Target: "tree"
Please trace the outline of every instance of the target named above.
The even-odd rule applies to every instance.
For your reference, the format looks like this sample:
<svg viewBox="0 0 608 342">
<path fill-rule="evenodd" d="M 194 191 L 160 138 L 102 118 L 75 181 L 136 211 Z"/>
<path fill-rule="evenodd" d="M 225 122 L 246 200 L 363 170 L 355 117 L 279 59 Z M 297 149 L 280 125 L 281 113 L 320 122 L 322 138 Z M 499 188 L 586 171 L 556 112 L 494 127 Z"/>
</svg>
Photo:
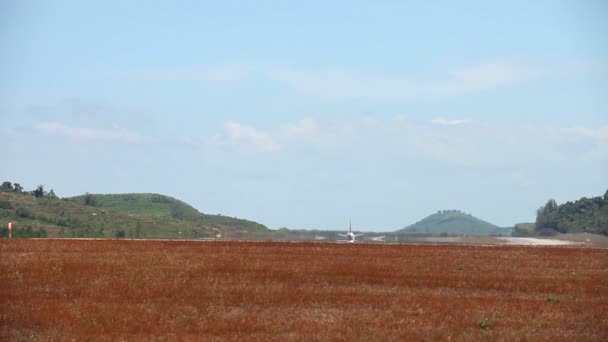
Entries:
<svg viewBox="0 0 608 342">
<path fill-rule="evenodd" d="M 23 187 L 18 183 L 14 183 L 13 187 L 14 187 L 13 191 L 17 193 L 21 193 L 23 191 Z"/>
<path fill-rule="evenodd" d="M 11 182 L 3 182 L 0 186 L 0 191 L 4 191 L 9 192 L 7 191 L 12 191 L 14 190 L 13 185 Z"/>
<path fill-rule="evenodd" d="M 49 197 L 53 199 L 57 199 L 58 197 L 54 192 L 54 191 L 52 188 L 48 194 Z"/>
<path fill-rule="evenodd" d="M 558 205 L 554 199 L 550 199 L 545 205 L 537 210 L 537 217 L 535 227 L 537 231 L 543 229 L 550 228 L 548 229 L 558 230 Z"/>
<path fill-rule="evenodd" d="M 84 197 L 84 204 L 88 206 L 97 206 L 97 200 L 94 195 L 87 192 Z"/>
<path fill-rule="evenodd" d="M 44 187 L 43 185 L 39 185 L 33 192 L 32 190 L 32 195 L 37 198 L 41 198 L 43 197 L 45 192 L 44 191 Z"/>
</svg>

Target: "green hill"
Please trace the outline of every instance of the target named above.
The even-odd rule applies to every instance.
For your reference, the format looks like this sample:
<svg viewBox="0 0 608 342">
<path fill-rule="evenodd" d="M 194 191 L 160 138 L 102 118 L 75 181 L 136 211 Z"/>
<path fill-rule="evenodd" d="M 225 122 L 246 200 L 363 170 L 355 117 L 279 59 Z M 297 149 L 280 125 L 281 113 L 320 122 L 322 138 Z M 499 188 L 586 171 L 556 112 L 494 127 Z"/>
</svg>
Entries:
<svg viewBox="0 0 608 342">
<path fill-rule="evenodd" d="M 130 194 L 89 194 L 68 198 L 68 200 L 103 208 L 107 208 L 138 215 L 143 215 L 151 218 L 164 219 L 173 219 L 196 223 L 197 224 L 216 228 L 221 231 L 234 230 L 239 230 L 251 232 L 256 232 L 269 230 L 266 226 L 252 221 L 219 215 L 210 215 L 202 213 L 186 203 L 171 197 L 158 194 L 148 193 L 132 193 Z"/>
<path fill-rule="evenodd" d="M 535 233 L 543 235 L 553 232 L 566 233 L 579 233 L 583 232 L 608 235 L 608 189 L 602 198 L 600 196 L 589 198 L 584 197 L 573 202 L 569 201 L 563 204 L 559 205 L 552 199 L 548 201 L 545 205 L 537 210 L 537 218 L 535 224 Z"/>
<path fill-rule="evenodd" d="M 7 235 L 6 222 L 13 221 L 13 231 L 24 236 L 42 236 L 31 233 L 43 229 L 50 236 L 77 237 L 127 237 L 150 238 L 196 238 L 213 237 L 220 233 L 259 233 L 268 231 L 267 227 L 256 222 L 219 215 L 209 215 L 201 213 L 186 203 L 170 197 L 156 194 L 121 194 L 101 195 L 91 194 L 61 199 L 45 192 L 43 196 L 35 197 L 30 192 L 18 191 L 7 191 L 0 192 L 0 222 L 2 222 L 1 235 Z"/>
<path fill-rule="evenodd" d="M 510 235 L 511 231 L 509 228 L 502 228 L 477 218 L 469 214 L 466 214 L 458 210 L 443 210 L 431 215 L 416 223 L 397 231 L 398 234 L 419 234 L 440 235 L 444 234 L 453 235 Z"/>
</svg>

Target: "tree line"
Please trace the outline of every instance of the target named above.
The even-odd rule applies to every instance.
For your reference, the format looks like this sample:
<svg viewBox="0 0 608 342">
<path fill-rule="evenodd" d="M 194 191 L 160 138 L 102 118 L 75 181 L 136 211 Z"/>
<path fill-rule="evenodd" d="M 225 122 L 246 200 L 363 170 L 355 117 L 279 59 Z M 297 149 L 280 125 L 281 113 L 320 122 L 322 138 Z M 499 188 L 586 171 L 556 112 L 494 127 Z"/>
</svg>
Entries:
<svg viewBox="0 0 608 342">
<path fill-rule="evenodd" d="M 44 188 L 44 185 L 40 185 L 35 189 L 31 191 L 24 191 L 24 188 L 18 183 L 13 183 L 8 181 L 4 181 L 0 186 L 0 192 L 8 193 L 12 192 L 17 193 L 25 193 L 29 192 L 33 196 L 38 198 L 47 197 L 53 198 L 57 198 L 57 196 L 52 188 L 48 193 Z"/>
<path fill-rule="evenodd" d="M 608 189 L 604 195 L 591 198 L 584 197 L 573 202 L 568 202 L 558 205 L 554 199 L 548 200 L 546 204 L 537 210 L 536 220 L 534 228 L 536 233 L 542 235 L 550 235 L 556 233 L 570 233 L 583 232 L 608 235 Z"/>
<path fill-rule="evenodd" d="M 34 229 L 29 225 L 23 228 L 14 227 L 11 232 L 12 238 L 47 238 L 47 231 L 43 228 Z M 7 227 L 2 227 L 0 230 L 0 237 L 9 237 L 9 231 Z"/>
</svg>

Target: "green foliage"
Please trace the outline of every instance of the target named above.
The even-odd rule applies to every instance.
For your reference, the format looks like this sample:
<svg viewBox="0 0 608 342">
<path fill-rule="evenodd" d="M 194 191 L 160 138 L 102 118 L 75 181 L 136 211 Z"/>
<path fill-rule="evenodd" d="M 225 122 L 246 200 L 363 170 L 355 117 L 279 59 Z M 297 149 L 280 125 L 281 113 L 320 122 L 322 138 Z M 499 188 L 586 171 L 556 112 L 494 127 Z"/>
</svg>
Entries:
<svg viewBox="0 0 608 342">
<path fill-rule="evenodd" d="M 19 193 L 23 192 L 23 187 L 18 183 L 14 183 L 13 187 L 13 191 L 17 193 Z"/>
<path fill-rule="evenodd" d="M 515 236 L 520 237 L 533 236 L 535 232 L 535 224 L 533 223 L 519 223 L 514 225 L 513 231 L 512 235 Z"/>
<path fill-rule="evenodd" d="M 6 192 L 10 192 L 14 191 L 14 188 L 12 183 L 10 182 L 3 182 L 0 186 L 0 191 Z"/>
<path fill-rule="evenodd" d="M 143 230 L 141 221 L 137 221 L 135 228 L 134 235 L 133 237 L 138 238 L 142 238 L 143 236 Z"/>
<path fill-rule="evenodd" d="M 157 194 L 96 194 L 94 195 L 88 194 L 81 196 L 74 197 L 67 199 L 73 201 L 84 201 L 87 196 L 93 198 L 96 206 L 120 211 L 151 218 L 155 221 L 161 222 L 164 220 L 175 220 L 190 223 L 179 230 L 185 232 L 193 232 L 192 227 L 196 227 L 201 225 L 207 227 L 214 227 L 220 230 L 243 230 L 253 232 L 263 232 L 268 231 L 267 227 L 258 223 L 251 221 L 219 215 L 210 215 L 202 213 L 191 206 L 174 198 Z M 136 222 L 128 225 L 135 228 Z M 205 233 L 211 236 L 211 231 Z M 133 233 L 137 236 L 137 231 Z"/>
<path fill-rule="evenodd" d="M 53 189 L 52 188 L 48 194 L 48 197 L 53 199 L 57 199 L 58 197 L 55 193 Z"/>
<path fill-rule="evenodd" d="M 23 227 L 13 227 L 11 234 L 12 238 L 47 238 L 47 231 L 43 228 L 33 229 L 30 225 Z M 8 228 L 4 227 L 0 229 L 0 237 L 8 237 L 9 233 Z"/>
<path fill-rule="evenodd" d="M 114 235 L 117 238 L 123 238 L 127 235 L 126 234 L 124 229 L 119 229 L 121 230 L 117 230 Z"/>
<path fill-rule="evenodd" d="M 11 204 L 8 200 L 4 199 L 0 199 L 0 209 L 10 209 L 12 208 Z"/>
<path fill-rule="evenodd" d="M 43 197 L 45 193 L 44 191 L 44 187 L 43 185 L 39 185 L 36 189 L 32 191 L 32 195 L 37 198 L 41 198 Z"/>
<path fill-rule="evenodd" d="M 549 200 L 546 205 L 538 209 L 535 230 L 537 234 L 546 233 L 550 230 L 562 233 L 573 233 L 584 232 L 608 235 L 608 190 L 603 197 L 582 198 L 574 202 L 569 202 L 559 205 L 553 200 Z"/>
<path fill-rule="evenodd" d="M 87 192 L 84 196 L 83 199 L 84 204 L 88 206 L 97 206 L 98 204 L 98 203 L 94 195 Z"/>
<path fill-rule="evenodd" d="M 558 231 L 558 205 L 554 199 L 549 199 L 548 202 L 537 210 L 536 226 L 536 230 L 547 229 L 552 229 Z"/>
<path fill-rule="evenodd" d="M 24 218 L 28 218 L 33 217 L 32 211 L 26 207 L 18 207 L 15 211 L 16 215 L 19 217 Z"/>
<path fill-rule="evenodd" d="M 9 202 L 0 198 L 0 221 L 14 220 L 20 226 L 45 227 L 49 236 L 74 237 L 110 237 L 115 235 L 117 227 L 124 231 L 124 236 L 139 238 L 199 238 L 214 237 L 219 233 L 235 231 L 257 232 L 262 233 L 270 231 L 266 227 L 255 222 L 219 215 L 209 215 L 201 213 L 194 208 L 183 202 L 170 197 L 157 194 L 131 194 L 109 195 L 91 194 L 59 200 L 51 197 L 51 191 L 47 194 L 41 185 L 35 192 L 42 193 L 44 197 L 32 197 L 33 192 L 12 193 Z"/>
<path fill-rule="evenodd" d="M 485 330 L 489 329 L 490 328 L 492 323 L 491 320 L 486 317 L 485 317 L 478 319 L 477 324 L 480 329 Z"/>
</svg>

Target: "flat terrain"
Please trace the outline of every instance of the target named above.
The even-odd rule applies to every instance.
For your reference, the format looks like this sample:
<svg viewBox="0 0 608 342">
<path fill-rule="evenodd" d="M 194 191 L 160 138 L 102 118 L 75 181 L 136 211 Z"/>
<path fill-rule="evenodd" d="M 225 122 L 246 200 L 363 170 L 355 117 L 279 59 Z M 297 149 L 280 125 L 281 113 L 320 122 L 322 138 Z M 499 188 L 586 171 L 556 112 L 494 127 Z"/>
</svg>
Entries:
<svg viewBox="0 0 608 342">
<path fill-rule="evenodd" d="M 3 240 L 0 245 L 0 340 L 180 340 L 238 339 L 243 340 L 493 340 L 608 340 L 608 250 L 575 246 L 545 247 L 389 244 L 284 243 L 273 242 L 72 240 Z"/>
</svg>

